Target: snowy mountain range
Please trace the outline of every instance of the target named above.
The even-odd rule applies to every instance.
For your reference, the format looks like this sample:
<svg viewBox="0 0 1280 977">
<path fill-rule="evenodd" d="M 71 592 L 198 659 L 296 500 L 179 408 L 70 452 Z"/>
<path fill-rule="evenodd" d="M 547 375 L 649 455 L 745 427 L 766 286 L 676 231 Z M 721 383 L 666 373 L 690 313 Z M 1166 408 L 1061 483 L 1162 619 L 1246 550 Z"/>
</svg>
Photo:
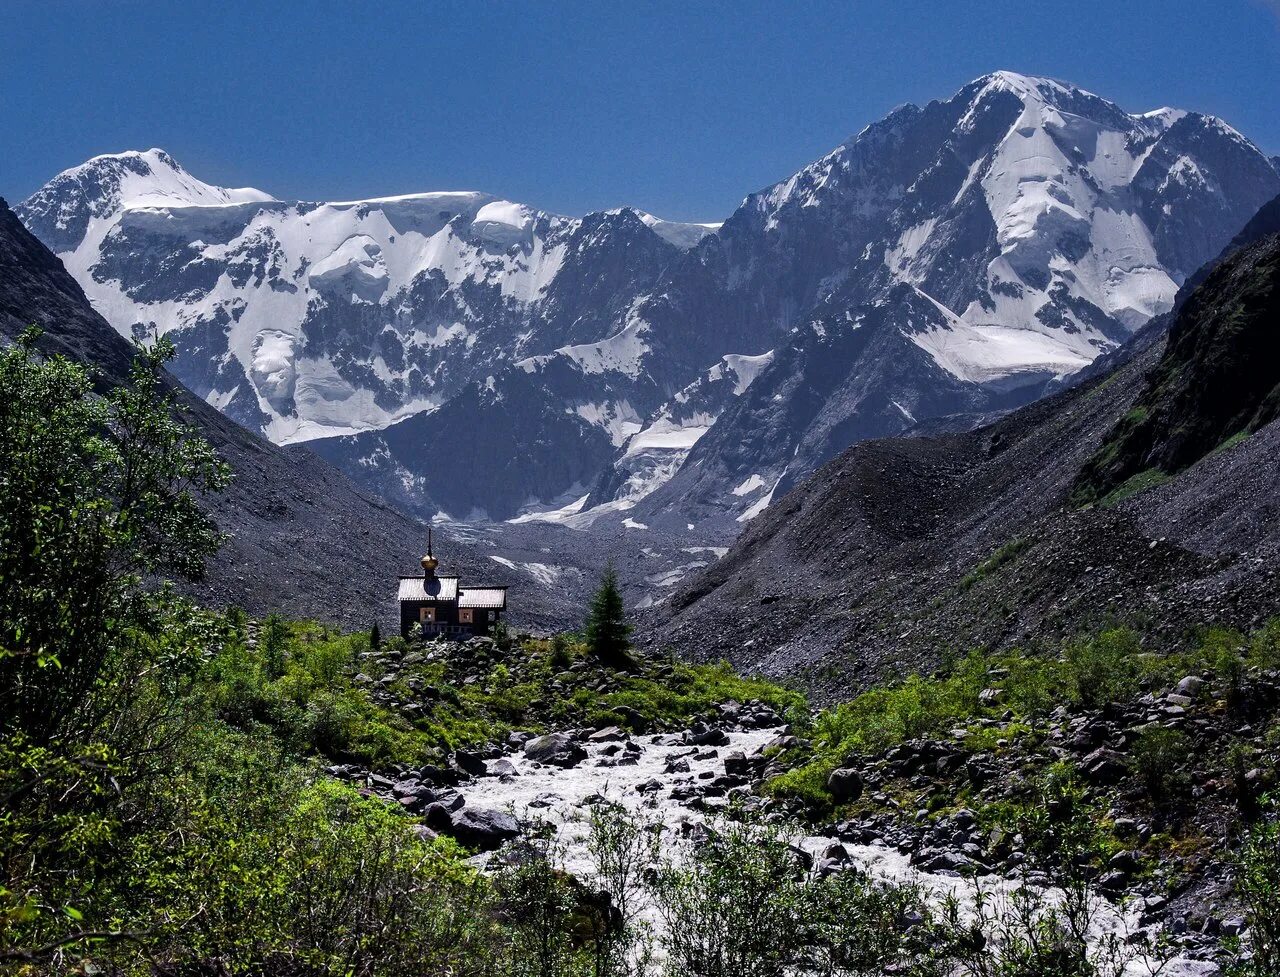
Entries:
<svg viewBox="0 0 1280 977">
<path fill-rule="evenodd" d="M 285 202 L 253 189 L 228 190 L 201 183 L 160 150 L 96 158 L 55 178 L 18 208 L 21 218 L 66 264 L 103 315 L 122 333 L 168 333 L 180 347 L 177 375 L 203 398 L 277 442 L 303 441 L 378 492 L 417 513 L 628 526 L 714 524 L 729 534 L 793 483 L 856 440 L 895 433 L 944 414 L 986 415 L 1037 397 L 1046 382 L 1082 368 L 1170 306 L 1181 282 L 1222 248 L 1280 185 L 1278 165 L 1230 126 L 1210 116 L 1165 109 L 1134 116 L 1094 94 L 1046 79 L 998 71 L 924 107 L 904 105 L 788 179 L 748 197 L 722 225 L 674 224 L 628 208 L 569 219 L 479 193 L 431 193 L 340 203 Z"/>
</svg>

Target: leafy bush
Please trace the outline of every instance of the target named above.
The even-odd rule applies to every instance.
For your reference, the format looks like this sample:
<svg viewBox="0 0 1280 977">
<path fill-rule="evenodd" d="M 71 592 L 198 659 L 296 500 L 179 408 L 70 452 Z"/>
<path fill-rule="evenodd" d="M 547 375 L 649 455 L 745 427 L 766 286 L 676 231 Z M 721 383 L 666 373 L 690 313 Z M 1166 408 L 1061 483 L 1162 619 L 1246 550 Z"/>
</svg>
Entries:
<svg viewBox="0 0 1280 977">
<path fill-rule="evenodd" d="M 1249 946 L 1250 954 L 1241 956 L 1229 970 L 1231 977 L 1271 977 L 1280 972 L 1280 820 L 1273 814 L 1253 827 L 1237 860 L 1236 888 L 1247 909 L 1250 932 Z"/>
<path fill-rule="evenodd" d="M 1152 800 L 1159 802 L 1165 800 L 1183 786 L 1186 778 L 1181 769 L 1189 754 L 1190 742 L 1187 736 L 1179 731 L 1152 724 L 1143 728 L 1134 740 L 1130 752 L 1130 762 L 1134 773 Z"/>
<path fill-rule="evenodd" d="M 1087 708 L 1098 708 L 1111 701 L 1126 699 L 1138 691 L 1142 668 L 1140 660 L 1142 649 L 1138 636 L 1129 629 L 1114 629 L 1103 632 L 1094 638 L 1069 644 L 1065 653 L 1071 701 Z"/>
<path fill-rule="evenodd" d="M 836 975 L 877 975 L 887 973 L 944 974 L 944 955 L 938 953 L 928 922 L 929 911 L 919 889 L 879 882 L 850 871 L 826 879 L 811 877 L 781 828 L 749 819 L 717 822 L 714 837 L 682 864 L 666 860 L 657 867 L 651 893 L 666 926 L 662 939 L 668 959 L 667 972 L 675 977 L 726 977 L 743 974 L 781 976 L 799 971 Z M 905 918 L 918 920 L 915 926 L 904 925 Z"/>
</svg>

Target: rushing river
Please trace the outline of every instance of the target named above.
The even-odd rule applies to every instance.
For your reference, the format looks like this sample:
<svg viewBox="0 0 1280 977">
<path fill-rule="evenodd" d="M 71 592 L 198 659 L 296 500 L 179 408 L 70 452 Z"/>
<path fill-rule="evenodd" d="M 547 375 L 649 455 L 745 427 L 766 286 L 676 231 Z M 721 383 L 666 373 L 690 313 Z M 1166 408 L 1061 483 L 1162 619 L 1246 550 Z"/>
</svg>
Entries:
<svg viewBox="0 0 1280 977">
<path fill-rule="evenodd" d="M 679 852 L 682 822 L 706 822 L 708 814 L 670 796 L 674 787 L 708 781 L 724 773 L 724 757 L 737 750 L 750 756 L 779 734 L 779 729 L 728 732 L 729 744 L 713 748 L 689 746 L 674 735 L 637 737 L 642 750 L 633 765 L 607 765 L 609 744 L 582 744 L 589 756 L 569 769 L 533 763 L 518 751 L 505 757 L 516 768 L 517 776 L 481 778 L 464 788 L 468 806 L 509 811 L 522 820 L 536 818 L 553 825 L 563 853 L 564 867 L 575 874 L 589 878 L 593 866 L 587 844 L 590 828 L 590 803 L 601 796 L 640 816 L 665 826 L 664 851 Z M 971 883 L 959 878 L 920 872 L 911 866 L 908 856 L 882 843 L 862 845 L 842 842 L 853 864 L 875 878 L 918 883 L 940 899 L 953 894 L 964 904 L 971 901 Z M 1098 915 L 1099 936 L 1108 930 L 1124 935 L 1137 931 L 1137 915 L 1105 903 Z M 1217 972 L 1212 964 L 1178 958 L 1159 973 L 1173 977 L 1199 977 Z M 813 836 L 794 838 L 795 843 L 816 855 L 838 839 Z M 1128 974 L 1149 976 L 1151 969 L 1142 961 L 1132 962 Z M 689 772 L 667 773 L 668 764 L 683 760 Z M 701 803 L 705 808 L 729 803 L 723 798 L 706 798 Z M 995 891 L 1009 885 L 990 878 L 983 885 Z M 662 788 L 643 791 L 637 789 L 656 779 Z"/>
</svg>

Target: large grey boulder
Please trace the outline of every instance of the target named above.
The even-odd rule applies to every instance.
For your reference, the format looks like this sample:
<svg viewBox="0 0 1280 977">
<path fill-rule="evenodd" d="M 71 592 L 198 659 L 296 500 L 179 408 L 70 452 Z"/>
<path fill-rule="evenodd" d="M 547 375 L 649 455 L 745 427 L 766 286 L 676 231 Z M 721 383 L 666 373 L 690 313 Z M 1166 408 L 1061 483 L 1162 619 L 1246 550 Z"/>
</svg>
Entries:
<svg viewBox="0 0 1280 977">
<path fill-rule="evenodd" d="M 466 847 L 486 851 L 494 850 L 519 835 L 519 827 L 514 817 L 502 811 L 465 807 L 453 813 L 451 821 L 445 831 Z"/>
<path fill-rule="evenodd" d="M 552 733 L 529 740 L 524 745 L 524 753 L 528 759 L 541 763 L 567 768 L 572 767 L 587 757 L 587 752 L 566 733 Z"/>
</svg>

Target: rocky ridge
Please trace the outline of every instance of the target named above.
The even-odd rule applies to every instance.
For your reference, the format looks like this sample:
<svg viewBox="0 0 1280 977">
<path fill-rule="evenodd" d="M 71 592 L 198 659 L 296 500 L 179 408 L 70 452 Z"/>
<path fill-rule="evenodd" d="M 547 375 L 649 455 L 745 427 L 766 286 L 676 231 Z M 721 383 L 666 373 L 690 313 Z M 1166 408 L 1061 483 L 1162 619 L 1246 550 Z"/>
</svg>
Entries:
<svg viewBox="0 0 1280 977">
<path fill-rule="evenodd" d="M 1252 356 L 1260 383 L 1235 385 L 1221 365 L 1274 341 L 1256 296 L 1267 291 L 1275 237 L 1263 239 L 1226 258 L 1180 307 L 1167 346 L 1157 333 L 1108 372 L 971 433 L 867 442 L 855 446 L 776 503 L 748 529 L 726 557 L 683 586 L 659 620 L 651 642 L 692 648 L 709 657 L 723 656 L 780 674 L 802 674 L 822 695 L 839 696 L 874 683 L 884 673 L 931 667 L 949 649 L 1053 640 L 1116 620 L 1136 620 L 1153 632 L 1180 641 L 1189 622 L 1224 622 L 1250 628 L 1275 613 L 1274 553 L 1280 541 L 1275 502 L 1277 425 L 1267 422 L 1269 356 Z M 1078 479 L 1095 458 L 1113 456 L 1114 444 L 1164 400 L 1161 376 L 1200 376 L 1191 395 L 1152 414 L 1179 431 L 1196 429 L 1203 419 L 1210 447 L 1175 477 L 1137 478 L 1096 505 L 1079 507 Z M 1157 463 L 1136 450 L 1125 475 Z M 1217 420 L 1219 396 L 1244 398 Z"/>
</svg>

